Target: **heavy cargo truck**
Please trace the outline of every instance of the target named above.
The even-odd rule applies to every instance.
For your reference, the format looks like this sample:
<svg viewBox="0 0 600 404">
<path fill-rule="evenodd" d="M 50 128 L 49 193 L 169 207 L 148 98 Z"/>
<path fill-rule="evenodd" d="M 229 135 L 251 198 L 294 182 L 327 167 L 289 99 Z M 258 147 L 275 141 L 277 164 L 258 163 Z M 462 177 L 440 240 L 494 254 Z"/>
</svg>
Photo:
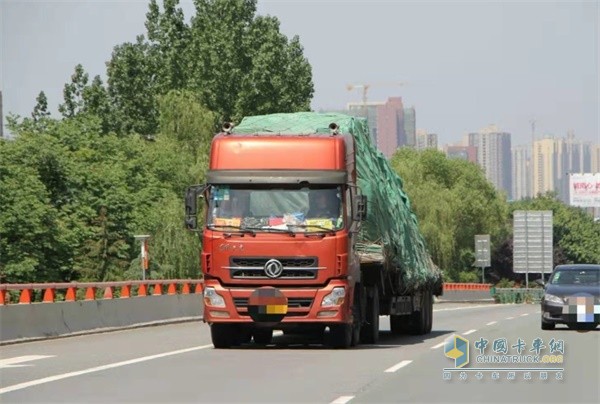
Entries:
<svg viewBox="0 0 600 404">
<path fill-rule="evenodd" d="M 401 181 L 371 139 L 365 119 L 345 115 L 306 112 L 245 117 L 238 127 L 228 123 L 212 139 L 206 183 L 189 187 L 185 197 L 186 227 L 200 235 L 202 246 L 200 260 L 203 277 L 204 322 L 210 325 L 212 341 L 216 348 L 227 348 L 252 341 L 260 345 L 272 342 L 273 330 L 317 336 L 336 348 L 349 348 L 359 343 L 374 344 L 379 340 L 379 315 L 389 315 L 392 333 L 426 334 L 432 330 L 433 296 L 442 294 L 441 272 L 432 262 Z"/>
</svg>

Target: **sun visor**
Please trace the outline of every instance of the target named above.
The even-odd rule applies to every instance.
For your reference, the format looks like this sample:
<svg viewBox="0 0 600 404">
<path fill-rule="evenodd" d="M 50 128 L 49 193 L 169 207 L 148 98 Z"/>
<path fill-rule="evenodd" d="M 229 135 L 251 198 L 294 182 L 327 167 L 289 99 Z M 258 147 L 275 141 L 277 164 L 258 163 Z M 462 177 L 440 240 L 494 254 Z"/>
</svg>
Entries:
<svg viewBox="0 0 600 404">
<path fill-rule="evenodd" d="M 310 184 L 345 184 L 347 181 L 347 172 L 340 170 L 209 170 L 207 173 L 207 183 L 212 184 L 292 184 L 306 182 Z"/>
</svg>

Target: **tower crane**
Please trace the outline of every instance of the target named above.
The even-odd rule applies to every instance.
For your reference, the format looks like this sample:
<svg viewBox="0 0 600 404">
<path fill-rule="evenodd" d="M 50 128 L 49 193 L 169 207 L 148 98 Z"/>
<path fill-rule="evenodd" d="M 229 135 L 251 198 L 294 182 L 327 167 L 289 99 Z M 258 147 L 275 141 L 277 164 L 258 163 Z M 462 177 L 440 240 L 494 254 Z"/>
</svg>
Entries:
<svg viewBox="0 0 600 404">
<path fill-rule="evenodd" d="M 348 91 L 351 91 L 358 88 L 362 88 L 362 99 L 363 107 L 366 108 L 367 100 L 367 96 L 368 90 L 372 87 L 382 87 L 401 86 L 405 84 L 404 82 L 377 82 L 375 83 L 352 84 L 348 84 L 346 87 Z"/>
</svg>

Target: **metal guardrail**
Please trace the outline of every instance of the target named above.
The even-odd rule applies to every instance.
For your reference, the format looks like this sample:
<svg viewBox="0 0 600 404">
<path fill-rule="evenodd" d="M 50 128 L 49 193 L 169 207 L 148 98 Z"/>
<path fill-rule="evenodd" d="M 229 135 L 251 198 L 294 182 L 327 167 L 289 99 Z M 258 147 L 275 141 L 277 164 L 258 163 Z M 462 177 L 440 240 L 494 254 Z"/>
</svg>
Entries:
<svg viewBox="0 0 600 404">
<path fill-rule="evenodd" d="M 540 303 L 544 293 L 544 288 L 492 288 L 491 293 L 497 303 Z"/>
<path fill-rule="evenodd" d="M 41 302 L 46 303 L 53 303 L 59 301 L 73 302 L 79 300 L 90 300 L 119 298 L 142 297 L 152 295 L 198 294 L 202 292 L 203 280 L 178 280 L 157 280 L 135 281 L 105 282 L 92 282 L 82 283 L 78 282 L 66 283 L 42 283 L 20 284 L 0 284 L 0 305 L 5 305 L 13 303 L 26 304 Z M 10 291 L 16 291 L 18 295 L 18 301 L 13 302 Z M 64 291 L 64 293 L 57 293 L 57 291 Z"/>
</svg>

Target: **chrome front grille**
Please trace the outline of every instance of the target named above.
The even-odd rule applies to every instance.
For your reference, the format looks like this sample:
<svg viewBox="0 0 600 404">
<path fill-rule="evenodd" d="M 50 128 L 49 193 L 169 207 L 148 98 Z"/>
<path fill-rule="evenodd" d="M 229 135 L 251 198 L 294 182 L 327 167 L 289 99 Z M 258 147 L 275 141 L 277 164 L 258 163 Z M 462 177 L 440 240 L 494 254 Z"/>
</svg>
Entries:
<svg viewBox="0 0 600 404">
<path fill-rule="evenodd" d="M 283 269 L 282 275 L 275 279 L 282 280 L 316 279 L 319 270 L 317 257 L 274 257 L 282 263 Z M 271 279 L 265 274 L 264 267 L 267 262 L 273 257 L 232 257 L 230 260 L 230 265 L 225 268 L 229 270 L 232 279 Z"/>
</svg>

